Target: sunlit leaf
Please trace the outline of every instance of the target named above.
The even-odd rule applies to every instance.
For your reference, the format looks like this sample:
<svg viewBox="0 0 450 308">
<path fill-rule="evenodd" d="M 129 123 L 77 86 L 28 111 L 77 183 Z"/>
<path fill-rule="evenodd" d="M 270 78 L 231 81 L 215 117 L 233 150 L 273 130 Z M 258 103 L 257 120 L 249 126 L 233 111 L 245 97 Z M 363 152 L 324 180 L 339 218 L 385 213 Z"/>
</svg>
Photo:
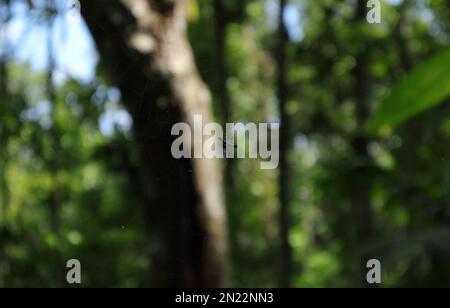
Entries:
<svg viewBox="0 0 450 308">
<path fill-rule="evenodd" d="M 375 133 L 384 127 L 397 125 L 441 103 L 450 96 L 450 49 L 447 49 L 418 66 L 402 81 L 393 89 L 391 93 L 381 104 L 378 109 L 369 121 L 367 127 L 370 132 Z"/>
<path fill-rule="evenodd" d="M 188 20 L 191 22 L 195 22 L 199 19 L 200 13 L 200 9 L 197 0 L 190 0 L 188 4 Z"/>
</svg>

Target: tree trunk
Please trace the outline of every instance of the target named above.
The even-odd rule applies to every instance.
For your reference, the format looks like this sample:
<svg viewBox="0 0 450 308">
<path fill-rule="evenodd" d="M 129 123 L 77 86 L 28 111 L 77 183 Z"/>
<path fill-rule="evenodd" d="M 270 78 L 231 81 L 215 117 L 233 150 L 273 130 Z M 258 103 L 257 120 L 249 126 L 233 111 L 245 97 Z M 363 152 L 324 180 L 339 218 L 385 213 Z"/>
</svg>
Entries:
<svg viewBox="0 0 450 308">
<path fill-rule="evenodd" d="M 226 54 L 227 28 L 229 21 L 229 15 L 226 9 L 224 0 L 213 0 L 215 37 L 215 58 L 217 74 L 216 75 L 216 93 L 221 111 L 222 121 L 223 128 L 226 124 L 232 122 L 232 106 L 227 87 L 227 81 L 229 76 L 227 67 Z M 235 172 L 235 159 L 226 159 L 224 169 L 224 183 L 226 199 L 226 204 L 230 206 L 236 206 L 236 191 L 234 174 Z M 232 218 L 233 224 L 229 226 L 230 248 L 230 255 L 234 261 L 240 250 L 238 236 L 241 223 L 241 212 L 239 208 L 228 211 L 228 217 Z M 239 282 L 239 272 L 235 271 L 233 275 Z M 237 216 L 232 214 L 238 212 Z M 235 140 L 228 140 L 233 142 Z"/>
<path fill-rule="evenodd" d="M 356 229 L 356 244 L 360 247 L 366 244 L 373 237 L 374 217 L 370 196 L 371 184 L 371 180 L 368 174 L 368 165 L 371 159 L 368 150 L 369 138 L 365 135 L 363 127 L 369 116 L 369 100 L 371 89 L 369 70 L 369 63 L 370 59 L 367 49 L 363 49 L 355 55 L 356 63 L 353 73 L 354 81 L 354 92 L 356 104 L 356 112 L 358 128 L 356 134 L 353 138 L 352 143 L 353 151 L 359 161 L 363 161 L 363 167 L 353 171 L 358 175 L 360 174 L 365 176 L 355 176 L 352 192 L 351 203 L 352 213 Z M 358 256 L 360 264 L 356 274 L 355 280 L 358 285 L 366 286 L 365 281 L 366 263 L 371 257 L 364 254 Z M 366 22 L 367 6 L 366 8 L 367 1 L 363 0 L 358 0 L 356 7 L 355 18 L 355 23 Z"/>
<path fill-rule="evenodd" d="M 6 223 L 6 214 L 9 202 L 9 190 L 7 178 L 8 160 L 9 153 L 7 148 L 8 146 L 9 132 L 5 129 L 0 129 L 0 159 L 1 157 L 0 166 L 0 188 L 1 198 L 0 200 L 1 204 L 0 211 L 0 226 L 2 223 Z M 0 58 L 0 95 L 1 103 L 7 102 L 8 98 L 7 87 L 7 75 L 6 60 Z"/>
<path fill-rule="evenodd" d="M 227 36 L 226 31 L 227 23 L 226 8 L 225 10 L 224 0 L 214 0 L 213 5 L 214 9 L 215 33 L 215 52 L 217 75 L 216 89 L 222 116 L 222 123 L 224 128 L 228 122 L 229 124 L 232 114 L 231 106 L 227 87 L 228 74 L 225 55 L 226 53 L 226 40 Z M 224 179 L 226 190 L 226 198 L 228 203 L 232 203 L 234 192 L 233 180 L 234 168 L 234 159 L 228 159 L 225 163 Z"/>
<path fill-rule="evenodd" d="M 214 11 L 215 33 L 215 54 L 217 69 L 217 94 L 219 99 L 221 110 L 223 123 L 228 123 L 231 116 L 231 108 L 226 83 L 228 76 L 226 65 L 225 53 L 226 47 L 226 35 L 227 19 L 226 12 L 224 4 L 224 0 L 213 0 Z"/>
<path fill-rule="evenodd" d="M 394 30 L 394 36 L 395 43 L 399 51 L 401 64 L 405 72 L 409 72 L 413 68 L 414 64 L 413 60 L 409 51 L 409 46 L 408 35 L 411 35 L 412 31 L 408 14 L 409 14 L 409 11 L 413 5 L 413 0 L 404 0 L 400 6 L 399 11 L 400 16 L 397 24 Z"/>
<path fill-rule="evenodd" d="M 9 0 L 3 0 L 1 4 L 4 6 L 6 12 L 3 17 L 4 17 L 1 21 L 0 37 L 2 46 L 2 50 L 0 50 L 0 104 L 4 104 L 4 108 L 8 108 L 9 101 L 8 84 L 8 73 L 7 62 L 11 52 L 6 39 L 6 27 L 11 18 L 11 4 Z M 6 225 L 6 215 L 10 200 L 10 192 L 7 175 L 9 155 L 8 150 L 9 133 L 8 128 L 4 127 L 0 129 L 0 190 L 1 196 L 0 203 L 1 201 L 0 214 L 0 224 L 5 223 Z"/>
<path fill-rule="evenodd" d="M 55 284 L 56 287 L 63 287 L 62 283 L 65 275 L 64 266 L 66 261 L 62 253 L 62 244 L 63 242 L 61 230 L 61 208 L 63 201 L 61 187 L 58 175 L 60 168 L 60 152 L 61 148 L 60 139 L 60 130 L 57 121 L 57 95 L 53 81 L 55 66 L 55 57 L 53 47 L 52 30 L 54 27 L 55 15 L 48 16 L 47 39 L 47 58 L 48 64 L 45 88 L 47 98 L 52 107 L 51 112 L 52 125 L 49 131 L 49 137 L 52 150 L 52 154 L 48 160 L 47 164 L 52 176 L 53 182 L 53 186 L 47 201 L 48 204 L 50 227 L 60 246 L 53 250 L 52 255 L 55 263 L 60 265 L 56 271 Z"/>
<path fill-rule="evenodd" d="M 175 123 L 186 122 L 192 126 L 194 113 L 203 115 L 204 123 L 211 121 L 211 96 L 198 74 L 186 33 L 187 27 L 185 13 L 186 0 L 122 0 L 118 1 L 102 0 L 89 1 L 83 0 L 81 10 L 98 47 L 102 61 L 113 81 L 121 90 L 122 98 L 134 120 L 134 133 L 140 156 L 140 170 L 146 222 L 149 229 L 153 284 L 160 287 L 221 287 L 226 283 L 226 220 L 223 202 L 220 168 L 217 161 L 202 159 L 188 160 L 175 160 L 171 154 L 171 145 L 174 139 L 171 135 L 171 128 Z"/>
<path fill-rule="evenodd" d="M 286 109 L 287 97 L 286 74 L 286 45 L 288 37 L 284 22 L 284 13 L 287 0 L 280 0 L 279 16 L 278 45 L 277 52 L 278 78 L 277 82 L 279 107 L 281 125 L 280 128 L 280 153 L 279 174 L 280 214 L 280 229 L 281 251 L 281 287 L 290 287 L 291 274 L 292 270 L 292 250 L 289 242 L 290 220 L 290 174 L 288 158 L 291 140 L 290 131 L 290 120 Z"/>
</svg>

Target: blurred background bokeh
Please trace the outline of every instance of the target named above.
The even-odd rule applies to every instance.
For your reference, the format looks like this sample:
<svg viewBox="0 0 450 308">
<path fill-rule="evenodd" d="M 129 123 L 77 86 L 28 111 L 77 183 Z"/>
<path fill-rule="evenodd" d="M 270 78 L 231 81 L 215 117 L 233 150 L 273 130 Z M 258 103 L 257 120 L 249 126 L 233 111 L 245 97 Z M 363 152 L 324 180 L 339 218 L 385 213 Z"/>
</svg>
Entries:
<svg viewBox="0 0 450 308">
<path fill-rule="evenodd" d="M 450 40 L 450 2 L 446 0 L 382 0 L 382 24 L 370 24 L 366 22 L 367 1 L 355 0 L 229 0 L 190 0 L 187 7 L 188 31 L 199 73 L 212 92 L 216 119 L 226 119 L 230 122 L 274 122 L 282 120 L 287 124 L 281 153 L 287 160 L 278 170 L 260 170 L 258 160 L 234 160 L 223 164 L 228 226 L 227 285 L 234 287 L 357 287 L 365 285 L 364 263 L 373 257 L 382 261 L 383 287 L 450 286 L 450 105 L 444 100 L 415 114 L 395 127 L 384 126 L 374 135 L 364 128 L 370 116 L 395 87 L 416 67 L 448 48 Z M 122 93 L 110 78 L 83 17 L 66 0 L 0 0 L 0 287 L 65 287 L 65 261 L 75 258 L 82 262 L 83 287 L 152 287 L 153 270 L 150 252 L 155 241 L 148 233 L 138 186 L 140 162 L 134 140 L 133 118 L 122 102 Z M 439 63 L 450 73 L 450 60 Z M 406 88 L 414 89 L 417 85 L 410 82 Z M 280 25 L 280 5 L 284 8 Z M 173 187 L 173 195 L 181 188 Z M 280 97 L 284 107 L 280 112 Z"/>
</svg>

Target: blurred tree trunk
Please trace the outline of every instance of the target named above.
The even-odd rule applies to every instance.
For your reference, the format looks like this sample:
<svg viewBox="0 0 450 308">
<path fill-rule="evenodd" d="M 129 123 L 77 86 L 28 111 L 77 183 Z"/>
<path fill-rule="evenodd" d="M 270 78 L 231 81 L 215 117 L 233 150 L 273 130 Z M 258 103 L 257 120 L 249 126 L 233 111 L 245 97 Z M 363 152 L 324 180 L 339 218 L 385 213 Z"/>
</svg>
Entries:
<svg viewBox="0 0 450 308">
<path fill-rule="evenodd" d="M 226 83 L 228 78 L 225 53 L 226 49 L 226 41 L 227 37 L 226 32 L 227 22 L 226 10 L 224 4 L 224 0 L 213 0 L 214 12 L 215 34 L 215 55 L 217 68 L 217 90 L 222 116 L 223 123 L 228 123 L 231 116 L 231 107 Z"/>
<path fill-rule="evenodd" d="M 59 171 L 61 166 L 60 161 L 60 152 L 61 148 L 60 137 L 60 132 L 57 119 L 57 95 L 53 81 L 55 66 L 55 57 L 53 47 L 53 39 L 52 37 L 56 15 L 52 15 L 48 17 L 47 40 L 47 58 L 48 64 L 45 89 L 47 98 L 51 105 L 51 113 L 52 125 L 49 132 L 49 135 L 52 153 L 49 157 L 47 163 L 52 176 L 53 184 L 52 190 L 48 198 L 50 225 L 52 231 L 54 235 L 58 240 L 59 246 L 54 250 L 53 255 L 56 264 L 60 264 L 56 271 L 57 274 L 54 282 L 56 287 L 62 287 L 65 275 L 64 266 L 66 261 L 62 253 L 62 245 L 63 241 L 61 231 L 61 206 L 63 202 L 62 189 L 59 178 Z"/>
<path fill-rule="evenodd" d="M 103 0 L 87 1 L 81 1 L 83 15 L 96 42 L 103 63 L 113 81 L 121 90 L 122 98 L 133 118 L 135 137 L 140 156 L 140 169 L 146 224 L 149 229 L 153 284 L 160 287 L 220 287 L 226 283 L 226 220 L 223 202 L 220 168 L 217 161 L 204 159 L 188 160 L 175 160 L 171 154 L 171 144 L 175 138 L 171 134 L 171 128 L 175 123 L 186 122 L 192 126 L 194 113 L 203 115 L 204 123 L 212 121 L 210 93 L 199 77 L 187 37 L 185 12 L 186 0 L 123 0 L 117 1 Z"/>
<path fill-rule="evenodd" d="M 53 189 L 49 198 L 50 225 L 53 233 L 60 239 L 60 208 L 62 200 L 61 198 L 60 189 L 58 182 L 59 160 L 59 151 L 60 147 L 57 118 L 57 101 L 54 84 L 53 83 L 53 78 L 55 67 L 55 59 L 53 51 L 53 46 L 52 31 L 54 24 L 54 16 L 50 16 L 48 21 L 47 38 L 47 56 L 48 66 L 46 80 L 46 95 L 52 107 L 51 110 L 52 125 L 50 131 L 50 139 L 52 151 L 53 151 L 51 157 L 48 161 L 49 168 L 52 174 L 53 182 Z"/>
<path fill-rule="evenodd" d="M 9 204 L 9 197 L 10 193 L 9 188 L 7 177 L 8 162 L 9 158 L 8 149 L 9 133 L 6 128 L 0 129 L 0 177 L 1 209 L 0 224 L 6 221 L 6 214 Z M 7 84 L 7 75 L 6 60 L 2 58 L 0 60 L 0 105 L 8 101 Z"/>
<path fill-rule="evenodd" d="M 232 115 L 231 103 L 229 97 L 227 86 L 228 72 L 226 62 L 226 41 L 227 37 L 226 30 L 228 22 L 224 0 L 214 0 L 213 4 L 214 8 L 215 36 L 216 41 L 215 44 L 215 52 L 217 75 L 216 89 L 221 111 L 223 128 L 230 122 Z M 234 160 L 228 158 L 225 162 L 225 168 L 224 179 L 226 190 L 227 201 L 230 203 L 233 197 L 234 188 L 233 184 L 234 182 L 233 178 Z"/>
<path fill-rule="evenodd" d="M 0 30 L 0 35 L 2 48 L 0 51 L 0 107 L 7 108 L 7 104 L 9 103 L 8 82 L 8 76 L 7 63 L 10 51 L 8 49 L 6 39 L 6 26 L 11 18 L 10 0 L 2 0 L 1 3 L 5 10 L 4 18 L 1 21 L 2 28 Z M 4 221 L 0 220 L 0 223 L 6 222 L 6 213 L 9 205 L 10 197 L 10 192 L 7 178 L 8 160 L 9 154 L 7 148 L 8 147 L 9 135 L 8 129 L 5 127 L 0 129 L 0 174 L 1 212 L 2 216 L 0 216 Z"/>
<path fill-rule="evenodd" d="M 290 127 L 290 120 L 286 109 L 287 97 L 286 72 L 286 46 L 288 38 L 287 30 L 284 23 L 284 14 L 287 0 L 280 0 L 279 6 L 278 33 L 278 44 L 276 58 L 277 58 L 278 74 L 277 86 L 278 90 L 278 99 L 281 125 L 280 128 L 280 146 L 279 181 L 280 207 L 280 228 L 281 250 L 281 287 L 290 287 L 291 282 L 292 262 L 292 250 L 289 242 L 290 220 L 290 209 L 289 205 L 290 201 L 290 174 L 288 158 L 289 154 L 291 140 Z"/>
<path fill-rule="evenodd" d="M 408 17 L 409 11 L 413 5 L 413 0 L 404 0 L 400 6 L 399 11 L 400 17 L 396 26 L 394 30 L 394 36 L 396 45 L 399 50 L 401 63 L 405 72 L 410 71 L 414 65 L 409 49 L 409 43 L 408 39 L 412 32 L 413 31 L 410 24 L 409 15 Z"/>
<path fill-rule="evenodd" d="M 371 159 L 368 150 L 369 138 L 365 135 L 363 127 L 369 116 L 369 99 L 371 92 L 371 88 L 369 70 L 369 64 L 370 58 L 368 52 L 369 48 L 362 48 L 355 54 L 356 64 L 353 72 L 354 84 L 354 92 L 356 104 L 357 128 L 356 134 L 353 138 L 352 143 L 353 151 L 356 156 L 357 161 L 362 162 L 354 172 L 351 201 L 351 205 L 353 217 L 356 229 L 356 245 L 359 247 L 366 245 L 373 235 L 374 218 L 370 195 L 371 184 L 370 171 L 370 163 Z M 367 0 L 358 0 L 356 7 L 355 18 L 356 27 L 366 22 L 367 10 Z M 369 257 L 363 254 L 358 257 L 360 264 L 355 279 L 358 284 L 365 284 L 366 263 Z"/>
<path fill-rule="evenodd" d="M 216 84 L 216 92 L 221 110 L 222 122 L 224 128 L 228 122 L 232 122 L 232 106 L 227 87 L 227 82 L 229 75 L 227 67 L 226 54 L 227 31 L 227 27 L 230 20 L 230 17 L 226 8 L 224 0 L 213 0 L 215 36 L 215 54 L 217 75 Z M 231 206 L 236 206 L 234 178 L 235 163 L 234 159 L 225 159 L 224 178 L 224 183 L 226 198 L 226 203 L 229 207 L 228 216 L 233 223 L 229 230 L 230 242 L 230 251 L 234 259 L 240 250 L 237 235 L 239 231 L 241 218 L 241 212 L 234 216 Z M 239 272 L 233 272 L 235 276 L 239 277 Z M 241 279 L 237 278 L 238 282 Z"/>
</svg>

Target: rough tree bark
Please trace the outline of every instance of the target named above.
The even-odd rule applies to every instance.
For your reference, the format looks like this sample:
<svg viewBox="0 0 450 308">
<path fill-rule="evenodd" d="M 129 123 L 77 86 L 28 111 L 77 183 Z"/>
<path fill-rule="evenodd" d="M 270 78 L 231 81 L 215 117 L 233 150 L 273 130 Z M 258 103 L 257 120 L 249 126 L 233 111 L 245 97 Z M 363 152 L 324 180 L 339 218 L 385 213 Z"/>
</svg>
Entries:
<svg viewBox="0 0 450 308">
<path fill-rule="evenodd" d="M 185 12 L 186 0 L 90 0 L 81 1 L 83 15 L 96 42 L 103 64 L 115 84 L 120 88 L 123 100 L 134 120 L 134 133 L 140 156 L 140 168 L 146 223 L 149 228 L 153 278 L 156 286 L 167 287 L 220 287 L 226 283 L 226 221 L 223 200 L 220 169 L 217 161 L 200 159 L 194 160 L 174 160 L 171 154 L 171 145 L 174 138 L 171 134 L 171 128 L 177 121 L 192 124 L 194 114 L 202 114 L 205 122 L 211 121 L 211 95 L 199 77 L 187 37 Z"/>
</svg>

